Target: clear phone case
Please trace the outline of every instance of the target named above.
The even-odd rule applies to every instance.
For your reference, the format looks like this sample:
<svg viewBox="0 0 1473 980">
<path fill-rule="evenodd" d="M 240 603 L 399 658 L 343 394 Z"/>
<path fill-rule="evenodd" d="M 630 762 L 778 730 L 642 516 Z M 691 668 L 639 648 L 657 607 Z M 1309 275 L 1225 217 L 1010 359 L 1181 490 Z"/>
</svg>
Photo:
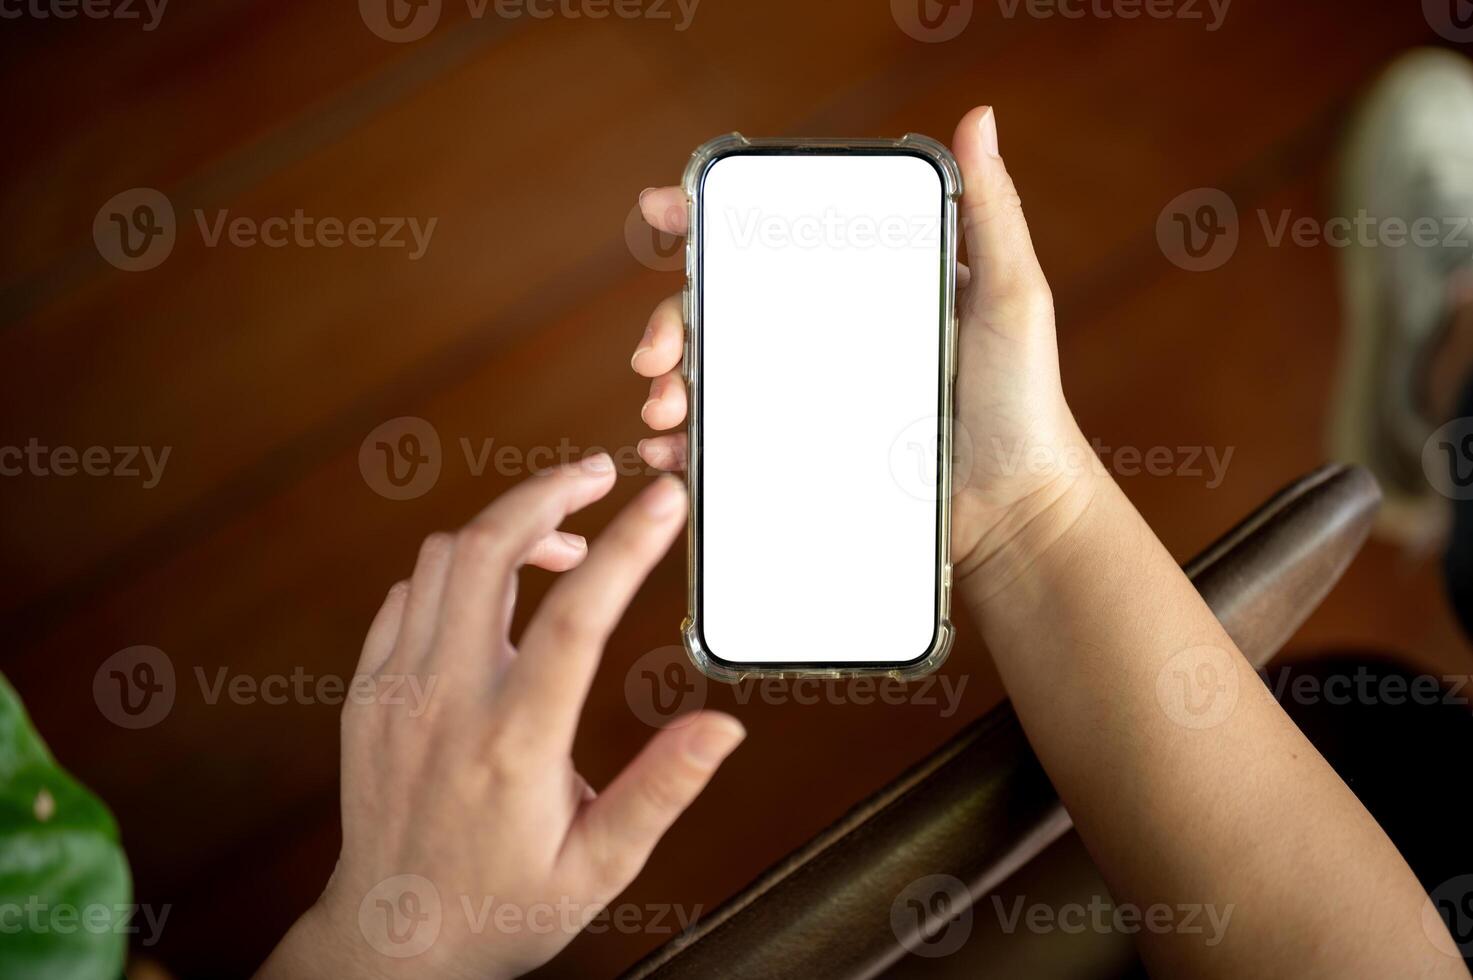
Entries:
<svg viewBox="0 0 1473 980">
<path fill-rule="evenodd" d="M 696 667 L 713 680 L 734 684 L 748 678 L 782 677 L 837 678 L 856 676 L 889 677 L 906 681 L 935 671 L 947 657 L 955 634 L 950 618 L 952 565 L 950 559 L 951 494 L 953 443 L 953 412 L 958 330 L 955 308 L 955 273 L 957 261 L 957 206 L 962 194 L 961 174 L 949 148 L 929 137 L 911 134 L 895 140 L 823 138 L 814 139 L 748 138 L 736 132 L 710 140 L 694 152 L 681 181 L 687 200 L 690 232 L 686 243 L 686 285 L 682 303 L 687 335 L 682 368 L 689 395 L 687 480 L 691 503 L 688 527 L 688 612 L 682 626 L 683 643 Z M 903 662 L 811 664 L 733 664 L 713 656 L 703 643 L 699 619 L 700 573 L 701 451 L 700 272 L 701 185 L 706 172 L 717 160 L 733 154 L 771 151 L 805 153 L 904 153 L 918 155 L 935 164 L 944 182 L 942 229 L 943 270 L 941 406 L 937 539 L 937 621 L 932 646 L 920 659 Z M 815 608 L 811 614 L 820 618 L 831 611 Z"/>
</svg>

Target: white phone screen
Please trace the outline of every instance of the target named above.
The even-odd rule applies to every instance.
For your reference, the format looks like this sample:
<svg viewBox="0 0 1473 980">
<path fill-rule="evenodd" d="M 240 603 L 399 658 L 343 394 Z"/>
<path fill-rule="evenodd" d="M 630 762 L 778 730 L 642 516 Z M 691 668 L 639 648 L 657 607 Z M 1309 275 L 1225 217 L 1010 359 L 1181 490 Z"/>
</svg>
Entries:
<svg viewBox="0 0 1473 980">
<path fill-rule="evenodd" d="M 825 154 L 808 152 L 735 154 L 713 162 L 704 176 L 700 228 L 700 385 L 699 620 L 706 649 L 722 662 L 769 664 L 907 663 L 924 657 L 933 642 L 938 616 L 938 452 L 944 355 L 943 179 L 934 165 L 922 157 L 898 153 Z"/>
</svg>

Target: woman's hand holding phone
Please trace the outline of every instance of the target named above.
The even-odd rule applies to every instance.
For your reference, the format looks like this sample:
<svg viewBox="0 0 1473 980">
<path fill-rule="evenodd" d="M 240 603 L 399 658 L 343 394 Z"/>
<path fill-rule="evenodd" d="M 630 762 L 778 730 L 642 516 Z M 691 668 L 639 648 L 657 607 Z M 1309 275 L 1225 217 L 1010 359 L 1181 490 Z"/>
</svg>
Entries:
<svg viewBox="0 0 1473 980">
<path fill-rule="evenodd" d="M 952 489 L 954 581 L 996 664 L 1023 728 L 1120 906 L 1205 907 L 1232 919 L 1218 945 L 1187 929 L 1147 930 L 1136 937 L 1148 969 L 1161 975 L 1242 976 L 1286 974 L 1468 976 L 1415 876 L 1376 822 L 1277 704 L 1168 552 L 1095 457 L 1065 403 L 1060 380 L 1052 302 L 1012 182 L 999 156 L 995 114 L 983 107 L 963 118 L 951 146 L 964 182 L 960 214 L 972 270 L 959 276 L 959 362 L 955 390 L 956 466 Z M 659 304 L 633 357 L 633 370 L 653 380 L 642 418 L 662 433 L 686 420 L 679 298 Z M 661 187 L 641 195 L 643 215 L 658 230 L 684 235 L 687 223 L 683 189 Z M 653 466 L 675 470 L 686 465 L 686 436 L 667 433 L 642 441 L 641 456 Z M 781 348 L 771 351 L 771 381 L 762 397 L 779 399 L 820 365 L 786 362 Z M 815 420 L 794 417 L 795 429 Z"/>
<path fill-rule="evenodd" d="M 952 555 L 957 583 L 986 595 L 1001 590 L 1038 551 L 1045 550 L 1089 503 L 1096 460 L 1066 405 L 1059 377 L 1052 297 L 1034 251 L 1016 190 L 999 155 L 995 112 L 983 106 L 967 114 L 957 128 L 951 148 L 962 170 L 964 194 L 959 211 L 971 268 L 958 268 L 960 332 L 955 424 L 957 465 L 954 473 Z M 687 421 L 687 390 L 680 371 L 685 339 L 681 297 L 677 294 L 657 305 L 630 362 L 635 372 L 652 380 L 640 417 L 661 434 L 640 441 L 640 455 L 652 467 L 678 471 L 686 466 L 687 435 L 671 431 Z M 689 231 L 685 194 L 679 186 L 647 189 L 640 197 L 641 211 L 651 227 L 674 236 Z M 815 366 L 784 363 L 782 349 L 772 351 L 773 386 L 768 397 L 781 399 L 783 385 L 804 385 L 804 374 Z"/>
</svg>

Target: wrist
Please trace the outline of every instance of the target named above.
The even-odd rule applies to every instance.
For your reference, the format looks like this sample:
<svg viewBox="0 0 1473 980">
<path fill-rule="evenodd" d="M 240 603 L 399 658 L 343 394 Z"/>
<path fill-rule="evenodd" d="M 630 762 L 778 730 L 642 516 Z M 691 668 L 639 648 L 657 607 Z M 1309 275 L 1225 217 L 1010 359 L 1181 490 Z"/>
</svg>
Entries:
<svg viewBox="0 0 1473 980">
<path fill-rule="evenodd" d="M 258 973 L 257 980 L 313 980 L 349 976 L 367 978 L 371 980 L 389 980 L 390 974 L 381 968 L 382 964 L 373 962 L 374 953 L 361 942 L 355 942 L 356 934 L 347 934 L 320 899 L 295 922 Z"/>
<path fill-rule="evenodd" d="M 955 562 L 957 591 L 974 607 L 990 605 L 1040 575 L 1059 553 L 1070 551 L 1089 523 L 1088 517 L 1119 489 L 1080 433 L 1043 454 L 1054 463 L 1034 475 L 1028 486 L 995 515 L 984 534 Z"/>
</svg>

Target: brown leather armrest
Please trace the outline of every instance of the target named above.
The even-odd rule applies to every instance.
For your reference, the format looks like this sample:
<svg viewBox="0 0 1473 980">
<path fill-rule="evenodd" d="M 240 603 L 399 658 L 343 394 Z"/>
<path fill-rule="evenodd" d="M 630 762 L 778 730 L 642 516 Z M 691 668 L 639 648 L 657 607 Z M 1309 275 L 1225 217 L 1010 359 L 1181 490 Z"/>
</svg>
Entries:
<svg viewBox="0 0 1473 980">
<path fill-rule="evenodd" d="M 892 903 L 909 884 L 929 874 L 945 873 L 964 880 L 973 899 L 990 891 L 1068 830 L 1072 824 L 1026 741 L 1010 705 L 1004 702 L 766 873 L 694 927 L 650 955 L 625 974 L 629 978 L 849 978 L 874 976 L 905 952 L 890 922 Z M 1381 496 L 1372 476 L 1358 467 L 1327 466 L 1286 488 L 1185 568 L 1240 649 L 1258 666 L 1266 662 L 1323 599 L 1365 541 Z"/>
</svg>

